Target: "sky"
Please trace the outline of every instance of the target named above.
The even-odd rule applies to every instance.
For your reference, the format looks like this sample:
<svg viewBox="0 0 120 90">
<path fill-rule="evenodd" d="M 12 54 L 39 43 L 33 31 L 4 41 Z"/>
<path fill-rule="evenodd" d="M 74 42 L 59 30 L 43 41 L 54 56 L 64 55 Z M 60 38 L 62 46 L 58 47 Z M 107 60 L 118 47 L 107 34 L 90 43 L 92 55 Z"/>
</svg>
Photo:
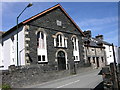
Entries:
<svg viewBox="0 0 120 90">
<path fill-rule="evenodd" d="M 118 46 L 118 3 L 116 2 L 32 2 L 33 4 L 33 6 L 29 8 L 26 9 L 24 13 L 20 16 L 19 21 L 20 22 L 24 21 L 26 19 L 30 18 L 30 17 L 35 15 L 59 3 L 62 5 L 62 6 L 71 17 L 76 23 L 80 28 L 83 31 L 87 30 L 91 30 L 92 32 L 92 36 L 94 37 L 99 34 L 100 35 L 104 35 L 104 40 Z M 16 24 L 16 18 L 25 7 L 27 6 L 28 2 L 2 2 L 0 5 L 2 4 L 2 9 L 1 7 L 0 12 L 2 16 L 2 26 L 1 30 L 6 31 L 15 26 Z"/>
</svg>

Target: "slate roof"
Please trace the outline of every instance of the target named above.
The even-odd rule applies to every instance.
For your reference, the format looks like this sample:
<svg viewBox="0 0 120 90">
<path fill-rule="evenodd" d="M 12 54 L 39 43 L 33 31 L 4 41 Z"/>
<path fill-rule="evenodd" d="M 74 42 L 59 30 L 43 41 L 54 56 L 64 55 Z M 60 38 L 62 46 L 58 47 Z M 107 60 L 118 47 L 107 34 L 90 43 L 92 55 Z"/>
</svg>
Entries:
<svg viewBox="0 0 120 90">
<path fill-rule="evenodd" d="M 78 26 L 68 14 L 63 8 L 60 4 L 58 4 L 54 6 L 43 11 L 44 12 L 38 13 L 38 14 L 33 16 L 28 19 L 27 19 L 22 22 L 18 24 L 19 27 L 25 25 L 30 22 L 36 19 L 41 16 L 46 15 L 44 14 L 48 13 L 53 10 L 57 8 L 60 8 L 63 12 L 68 18 L 69 20 L 70 18 L 70 20 L 73 24 L 80 32 L 83 36 L 85 36 L 83 32 L 82 31 Z M 15 30 L 16 30 L 17 26 L 14 26 L 14 27 L 10 29 L 10 30 L 3 34 L 3 37 L 8 34 Z"/>
<path fill-rule="evenodd" d="M 100 40 L 94 39 L 96 38 L 87 38 L 85 37 L 83 41 L 86 42 L 84 41 L 89 41 L 89 45 L 84 45 L 86 46 L 99 48 L 101 47 L 103 48 L 105 47 L 98 45 L 101 44 L 102 41 Z"/>
<path fill-rule="evenodd" d="M 112 44 L 105 41 L 94 38 L 93 39 L 98 41 L 99 43 L 103 43 L 103 44 L 111 46 Z"/>
</svg>

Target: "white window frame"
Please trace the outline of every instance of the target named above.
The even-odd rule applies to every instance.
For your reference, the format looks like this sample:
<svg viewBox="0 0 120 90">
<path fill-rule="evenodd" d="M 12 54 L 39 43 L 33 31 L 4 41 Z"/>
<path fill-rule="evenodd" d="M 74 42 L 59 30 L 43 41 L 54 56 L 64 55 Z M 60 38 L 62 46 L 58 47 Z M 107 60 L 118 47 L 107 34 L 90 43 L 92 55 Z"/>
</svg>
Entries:
<svg viewBox="0 0 120 90">
<path fill-rule="evenodd" d="M 56 20 L 57 26 L 62 26 L 62 21 L 58 20 Z"/>
<path fill-rule="evenodd" d="M 40 62 L 38 57 L 38 62 L 38 63 L 45 62 L 46 62 L 46 55 L 37 55 L 39 56 L 37 57 L 41 56 L 41 60 Z M 43 56 L 45 56 L 45 60 L 43 62 Z"/>
<path fill-rule="evenodd" d="M 43 45 L 44 45 L 44 48 L 42 48 L 42 43 L 39 43 L 39 44 L 41 44 L 40 47 L 37 47 L 37 55 L 38 57 L 41 56 L 41 61 L 38 60 L 38 65 L 39 63 L 48 62 L 48 59 L 47 59 L 47 43 L 46 43 L 46 33 L 44 31 L 38 31 L 37 34 L 38 35 L 38 32 L 40 34 L 40 37 L 39 38 L 41 38 L 42 40 L 41 33 L 43 33 L 43 42 L 44 44 Z M 45 61 L 42 60 L 42 56 L 45 56 Z M 37 36 L 37 39 L 38 39 L 38 36 Z M 38 44 L 38 41 L 37 41 Z M 40 32 L 40 33 L 39 32 Z M 39 59 L 39 58 L 38 59 Z"/>
<path fill-rule="evenodd" d="M 74 50 L 74 51 L 78 51 L 78 41 L 76 37 L 73 37 L 72 39 Z M 75 41 L 76 38 L 76 43 Z"/>
<path fill-rule="evenodd" d="M 54 47 L 63 47 L 67 48 L 67 38 L 60 32 L 59 32 L 55 35 L 53 35 L 54 41 Z M 57 43 L 57 41 L 58 42 L 58 46 Z M 58 38 L 58 41 L 57 40 Z"/>
<path fill-rule="evenodd" d="M 38 48 L 45 49 L 46 43 L 45 41 L 46 40 L 46 35 L 43 32 L 39 31 L 37 34 L 39 33 L 39 35 L 40 37 L 39 38 L 37 37 L 38 40 L 37 43 L 38 43 Z M 42 41 L 42 34 L 43 34 L 43 41 Z M 40 42 L 39 40 L 41 40 Z M 42 47 L 42 46 L 44 46 Z M 42 41 L 42 42 L 41 42 Z"/>
<path fill-rule="evenodd" d="M 78 39 L 74 34 L 71 39 L 73 43 L 73 55 L 75 58 L 74 62 L 75 61 L 80 61 L 79 53 L 78 40 Z M 76 43 L 75 41 L 76 38 Z M 76 59 L 76 57 L 77 57 L 77 58 Z"/>
</svg>

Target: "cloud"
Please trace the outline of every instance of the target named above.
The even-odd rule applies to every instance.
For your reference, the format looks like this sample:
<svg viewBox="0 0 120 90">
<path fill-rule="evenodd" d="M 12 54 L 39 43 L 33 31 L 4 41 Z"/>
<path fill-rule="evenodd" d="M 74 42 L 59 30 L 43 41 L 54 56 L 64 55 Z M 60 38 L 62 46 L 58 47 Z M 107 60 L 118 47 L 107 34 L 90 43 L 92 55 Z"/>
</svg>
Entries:
<svg viewBox="0 0 120 90">
<path fill-rule="evenodd" d="M 104 40 L 110 43 L 114 43 L 113 44 L 118 46 L 118 36 L 114 36 L 110 38 L 107 38 Z"/>
<path fill-rule="evenodd" d="M 94 18 L 90 19 L 85 19 L 84 21 L 80 22 L 78 22 L 78 25 L 82 27 L 90 26 L 94 26 L 103 25 L 116 22 L 118 21 L 118 17 L 117 16 L 115 17 L 109 17 L 98 19 Z"/>
<path fill-rule="evenodd" d="M 110 32 L 108 32 L 104 34 L 104 40 L 108 42 L 113 43 L 116 45 L 118 45 L 118 30 L 113 30 Z"/>
<path fill-rule="evenodd" d="M 99 34 L 105 35 L 104 36 L 104 40 L 108 42 L 113 43 L 116 45 L 118 45 L 118 17 L 116 16 L 112 17 L 107 17 L 99 19 L 94 18 L 90 19 L 85 19 L 84 21 L 80 22 L 78 22 L 78 24 L 82 30 L 91 30 L 92 31 L 92 35 L 95 36 Z"/>
<path fill-rule="evenodd" d="M 112 35 L 116 34 L 118 37 L 118 30 L 112 30 L 109 32 L 105 33 L 105 35 L 110 37 Z"/>
<path fill-rule="evenodd" d="M 2 3 L 0 1 L 0 32 L 2 29 Z"/>
</svg>

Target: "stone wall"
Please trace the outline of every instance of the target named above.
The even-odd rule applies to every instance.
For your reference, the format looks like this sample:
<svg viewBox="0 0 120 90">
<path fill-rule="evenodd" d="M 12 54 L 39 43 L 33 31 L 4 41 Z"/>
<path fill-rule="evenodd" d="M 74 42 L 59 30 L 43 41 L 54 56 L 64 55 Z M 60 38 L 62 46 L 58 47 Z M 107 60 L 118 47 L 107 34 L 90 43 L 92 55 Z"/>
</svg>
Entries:
<svg viewBox="0 0 120 90">
<path fill-rule="evenodd" d="M 37 65 L 33 66 L 35 65 L 29 65 L 31 66 L 26 66 L 17 68 L 13 68 L 6 71 L 3 71 L 1 77 L 2 75 L 2 82 L 3 84 L 7 84 L 11 86 L 13 88 L 19 88 L 31 85 L 38 84 L 52 80 L 58 79 L 64 77 L 68 76 L 70 75 L 69 70 L 60 71 L 53 69 L 55 68 L 50 68 L 50 66 L 46 65 L 48 66 L 43 66 Z"/>
<path fill-rule="evenodd" d="M 30 41 L 27 41 L 29 47 L 26 47 L 26 48 L 29 52 L 29 56 L 30 64 L 36 64 L 38 63 L 37 48 L 37 39 L 36 32 L 41 28 L 46 32 L 47 36 L 46 35 L 47 45 L 47 53 L 48 63 L 44 63 L 47 64 L 58 66 L 57 63 L 57 61 L 54 61 L 57 59 L 56 54 L 57 51 L 61 49 L 65 51 L 67 54 L 67 58 L 68 62 L 70 60 L 74 60 L 72 59 L 73 55 L 73 47 L 71 38 L 74 34 L 75 35 L 78 37 L 79 41 L 79 50 L 80 58 L 80 62 L 76 62 L 78 63 L 78 66 L 83 66 L 84 64 L 83 56 L 82 35 L 79 31 L 73 24 L 66 16 L 61 9 L 57 8 L 56 9 L 48 13 L 47 13 L 43 16 L 38 17 L 38 18 L 33 21 L 32 20 L 29 24 L 28 22 L 29 30 L 29 35 L 28 33 L 27 38 L 30 38 Z M 51 37 L 57 33 L 59 32 L 62 32 L 64 36 L 68 38 L 67 43 L 68 47 L 66 48 L 61 47 L 57 48 L 59 47 L 54 47 L 54 39 L 55 38 Z M 58 26 L 56 23 L 57 19 L 58 20 L 62 22 L 62 26 Z"/>
</svg>

